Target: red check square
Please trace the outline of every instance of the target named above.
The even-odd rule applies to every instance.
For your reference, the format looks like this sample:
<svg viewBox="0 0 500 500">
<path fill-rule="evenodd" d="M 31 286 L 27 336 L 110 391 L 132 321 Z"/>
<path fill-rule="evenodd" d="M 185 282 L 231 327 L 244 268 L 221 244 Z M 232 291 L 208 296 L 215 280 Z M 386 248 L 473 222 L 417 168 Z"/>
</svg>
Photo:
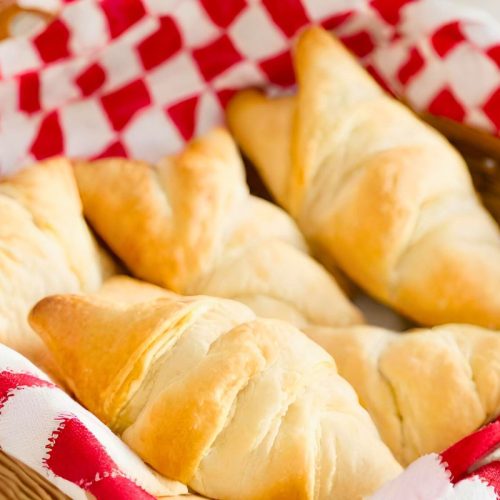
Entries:
<svg viewBox="0 0 500 500">
<path fill-rule="evenodd" d="M 220 27 L 225 28 L 235 19 L 246 6 L 247 4 L 246 0 L 201 0 L 200 2 L 203 7 L 213 22 Z"/>
<path fill-rule="evenodd" d="M 33 42 L 42 60 L 46 63 L 50 63 L 69 56 L 68 41 L 69 43 L 70 33 L 66 25 L 60 20 L 58 19 L 53 22 L 44 30 L 40 34 L 34 38 Z"/>
<path fill-rule="evenodd" d="M 242 60 L 242 57 L 235 48 L 228 36 L 224 34 L 213 42 L 208 45 L 193 51 L 193 57 L 197 64 L 199 69 L 206 81 L 210 81 L 215 77 Z"/>
<path fill-rule="evenodd" d="M 263 61 L 259 61 L 259 66 L 273 84 L 279 85 L 285 87 L 295 84 L 295 77 L 292 59 L 290 51 L 286 51 L 278 55 Z"/>
<path fill-rule="evenodd" d="M 151 99 L 147 88 L 142 80 L 136 80 L 117 90 L 102 97 L 101 101 L 104 109 L 115 131 L 119 131 L 123 129 L 134 115 L 141 109 L 151 104 Z"/>
<path fill-rule="evenodd" d="M 500 45 L 496 45 L 494 46 L 489 48 L 487 52 L 486 52 L 489 57 L 496 63 L 500 70 Z"/>
<path fill-rule="evenodd" d="M 349 11 L 343 13 L 335 14 L 321 21 L 321 25 L 324 29 L 329 30 L 333 30 L 338 28 L 345 22 L 352 17 L 353 11 Z"/>
<path fill-rule="evenodd" d="M 40 88 L 39 73 L 32 71 L 34 72 L 29 72 L 22 75 L 19 80 L 19 109 L 27 113 L 32 113 L 40 110 Z"/>
<path fill-rule="evenodd" d="M 199 100 L 199 97 L 193 97 L 175 104 L 167 109 L 167 113 L 185 140 L 191 139 L 194 133 L 196 121 L 196 112 Z"/>
<path fill-rule="evenodd" d="M 170 17 L 162 17 L 160 20 L 160 28 L 141 42 L 137 47 L 138 52 L 144 69 L 149 70 L 159 65 L 181 49 L 182 43 L 181 35 L 174 20 Z"/>
<path fill-rule="evenodd" d="M 414 46 L 411 50 L 408 58 L 404 64 L 400 68 L 397 75 L 399 81 L 404 85 L 406 85 L 412 77 L 416 75 L 424 66 L 425 62 L 422 56 L 418 50 Z"/>
<path fill-rule="evenodd" d="M 46 115 L 41 124 L 37 135 L 31 147 L 31 154 L 38 160 L 61 154 L 64 148 L 63 135 L 57 111 L 54 111 Z"/>
<path fill-rule="evenodd" d="M 118 140 L 110 144 L 105 149 L 92 158 L 95 159 L 114 157 L 122 157 L 127 158 L 128 154 L 123 144 Z"/>
<path fill-rule="evenodd" d="M 276 24 L 288 37 L 292 37 L 302 27 L 309 23 L 309 19 L 304 8 L 303 2 L 300 0 L 263 0 L 263 4 Z"/>
<path fill-rule="evenodd" d="M 104 83 L 106 79 L 106 75 L 104 69 L 98 63 L 94 63 L 82 72 L 75 80 L 75 84 L 79 87 L 81 92 L 83 96 L 88 96 L 92 94 L 100 88 Z"/>
<path fill-rule="evenodd" d="M 489 98 L 482 108 L 484 112 L 492 122 L 499 131 L 500 129 L 500 89 L 497 89 Z"/>
<path fill-rule="evenodd" d="M 342 42 L 348 47 L 350 51 L 354 53 L 357 57 L 362 58 L 369 54 L 374 49 L 375 45 L 370 35 L 367 31 L 361 31 L 354 34 L 342 37 L 341 38 Z"/>
<path fill-rule="evenodd" d="M 428 110 L 430 113 L 441 116 L 445 116 L 458 121 L 462 121 L 465 116 L 465 110 L 461 104 L 454 95 L 449 88 L 445 88 L 440 92 L 439 92 L 429 105 Z"/>
<path fill-rule="evenodd" d="M 112 38 L 116 38 L 138 21 L 145 15 L 143 4 L 140 0 L 122 0 L 118 2 L 115 0 L 103 0 L 101 3 L 101 7 L 106 17 L 110 34 Z"/>
<path fill-rule="evenodd" d="M 456 46 L 465 40 L 464 36 L 461 30 L 459 22 L 457 21 L 445 25 L 435 32 L 431 39 L 432 46 L 438 55 L 443 58 Z"/>
</svg>

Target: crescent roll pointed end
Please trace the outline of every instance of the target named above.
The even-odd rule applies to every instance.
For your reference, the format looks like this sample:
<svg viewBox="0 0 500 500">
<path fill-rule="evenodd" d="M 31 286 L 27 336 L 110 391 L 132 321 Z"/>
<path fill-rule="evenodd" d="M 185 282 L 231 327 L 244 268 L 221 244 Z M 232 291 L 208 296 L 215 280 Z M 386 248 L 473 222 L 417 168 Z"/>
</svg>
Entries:
<svg viewBox="0 0 500 500">
<path fill-rule="evenodd" d="M 273 196 L 286 208 L 287 180 L 291 166 L 288 154 L 290 146 L 290 136 L 294 106 L 293 97 L 287 96 L 270 101 L 258 90 L 247 90 L 237 94 L 229 103 L 226 116 L 229 128 L 236 139 L 264 179 Z M 269 165 L 269 168 L 261 168 L 262 165 Z"/>
<path fill-rule="evenodd" d="M 126 301 L 112 301 L 99 296 L 58 295 L 41 299 L 30 312 L 29 323 L 47 345 L 66 381 L 81 402 L 113 429 L 117 417 L 134 388 L 144 375 L 153 357 L 179 335 L 194 313 L 192 304 L 187 304 L 179 299 L 167 298 L 126 306 Z"/>
<path fill-rule="evenodd" d="M 249 305 L 259 316 L 283 319 L 297 324 L 342 325 L 362 322 L 361 313 L 347 298 L 333 277 L 311 257 L 303 236 L 290 216 L 273 204 L 251 195 L 245 181 L 243 164 L 234 141 L 226 130 L 218 128 L 190 142 L 180 153 L 167 157 L 157 165 L 120 159 L 110 159 L 75 163 L 76 178 L 81 193 L 85 214 L 97 233 L 136 277 L 185 295 L 201 294 L 235 299 Z"/>
</svg>

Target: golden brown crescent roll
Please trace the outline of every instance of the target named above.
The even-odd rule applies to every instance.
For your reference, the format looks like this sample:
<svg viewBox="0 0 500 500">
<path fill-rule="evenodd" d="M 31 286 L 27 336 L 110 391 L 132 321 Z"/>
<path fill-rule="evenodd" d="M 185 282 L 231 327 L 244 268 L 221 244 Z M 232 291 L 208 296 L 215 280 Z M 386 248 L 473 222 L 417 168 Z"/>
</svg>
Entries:
<svg viewBox="0 0 500 500">
<path fill-rule="evenodd" d="M 407 464 L 425 453 L 441 451 L 500 414 L 500 333 L 468 325 L 444 325 L 427 330 L 421 329 L 400 334 L 380 328 L 367 326 L 338 329 L 310 327 L 305 332 L 334 357 L 341 375 L 349 381 L 357 392 L 361 403 L 368 411 L 376 424 L 383 439 L 401 463 Z"/>
<path fill-rule="evenodd" d="M 53 159 L 28 168 L 12 177 L 0 180 L 0 342 L 12 347 L 46 369 L 45 358 L 47 351 L 39 338 L 30 328 L 27 322 L 27 315 L 32 306 L 43 297 L 50 294 L 97 290 L 102 282 L 101 261 L 96 245 L 82 216 L 82 209 L 70 162 L 64 159 Z"/>
<path fill-rule="evenodd" d="M 248 305 L 261 316 L 286 319 L 296 324 L 346 325 L 361 322 L 361 314 L 347 299 L 333 278 L 309 256 L 302 236 L 292 220 L 284 211 L 262 199 L 250 196 L 244 177 L 244 169 L 235 144 L 225 130 L 217 129 L 200 139 L 191 142 L 181 154 L 165 159 L 157 168 L 142 162 L 119 159 L 75 163 L 75 172 L 86 215 L 95 230 L 136 276 L 183 294 L 205 294 L 235 299 Z"/>
<path fill-rule="evenodd" d="M 116 283 L 101 296 L 55 296 L 44 299 L 31 311 L 30 322 L 47 344 L 78 399 L 108 425 L 149 464 L 167 477 L 184 482 L 200 494 L 219 499 L 360 499 L 400 472 L 400 467 L 380 438 L 369 416 L 359 404 L 355 392 L 337 373 L 334 361 L 327 353 L 294 327 L 282 321 L 258 319 L 248 306 L 221 298 L 168 296 L 140 303 L 126 289 L 122 303 Z"/>
<path fill-rule="evenodd" d="M 346 273 L 372 295 L 420 323 L 432 325 L 451 322 L 468 323 L 500 329 L 500 233 L 497 225 L 478 201 L 465 163 L 456 150 L 436 131 L 421 121 L 403 105 L 384 93 L 341 44 L 320 28 L 309 28 L 300 37 L 294 56 L 298 85 L 297 95 L 271 99 L 256 91 L 242 92 L 230 103 L 227 116 L 230 127 L 240 145 L 256 166 L 270 190 L 279 202 L 295 219 L 317 253 L 333 258 Z"/>
</svg>

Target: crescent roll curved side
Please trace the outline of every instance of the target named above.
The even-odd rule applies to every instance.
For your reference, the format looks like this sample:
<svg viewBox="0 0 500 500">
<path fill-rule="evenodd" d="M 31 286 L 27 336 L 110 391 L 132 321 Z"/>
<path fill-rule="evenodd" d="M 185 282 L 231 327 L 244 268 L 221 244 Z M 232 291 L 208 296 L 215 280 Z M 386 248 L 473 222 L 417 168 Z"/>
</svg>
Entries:
<svg viewBox="0 0 500 500">
<path fill-rule="evenodd" d="M 500 414 L 500 333 L 478 327 L 466 325 L 444 325 L 429 330 L 421 329 L 402 334 L 375 327 L 363 326 L 343 329 L 307 328 L 306 333 L 333 356 L 339 369 L 339 373 L 349 381 L 357 392 L 361 403 L 368 411 L 376 424 L 383 439 L 402 464 L 408 464 L 421 455 L 432 452 L 439 452 L 474 431 Z"/>
<path fill-rule="evenodd" d="M 279 202 L 295 219 L 316 252 L 332 259 L 355 281 L 375 297 L 422 324 L 469 323 L 491 328 L 500 328 L 500 229 L 478 201 L 464 161 L 453 147 L 436 131 L 422 122 L 407 108 L 384 93 L 341 44 L 321 28 L 309 28 L 299 39 L 294 56 L 298 87 L 297 95 L 271 99 L 256 91 L 245 91 L 237 95 L 229 105 L 227 115 L 229 126 L 237 141 L 256 166 L 270 190 Z"/>
<path fill-rule="evenodd" d="M 165 159 L 157 168 L 141 162 L 118 159 L 76 163 L 75 172 L 86 216 L 95 230 L 136 276 L 182 294 L 204 294 L 232 298 L 247 304 L 261 316 L 285 319 L 296 324 L 346 325 L 361 322 L 361 314 L 348 300 L 332 277 L 307 254 L 306 244 L 292 219 L 281 209 L 261 199 L 250 195 L 244 179 L 244 169 L 235 144 L 226 131 L 219 129 L 200 139 L 191 142 L 181 154 Z"/>
<path fill-rule="evenodd" d="M 135 298 L 126 290 L 122 301 L 117 282 L 101 296 L 57 296 L 44 299 L 31 311 L 30 322 L 48 345 L 78 399 L 116 432 L 148 463 L 167 477 L 183 482 L 202 495 L 220 499 L 362 499 L 400 471 L 400 467 L 381 440 L 369 416 L 359 404 L 355 392 L 337 373 L 334 361 L 327 353 L 294 327 L 282 321 L 259 319 L 243 304 L 223 299 L 169 295 L 144 302 L 159 292 L 152 289 L 138 290 Z"/>
<path fill-rule="evenodd" d="M 89 292 L 97 290 L 101 285 L 104 273 L 98 248 L 83 218 L 81 205 L 70 162 L 61 158 L 43 162 L 28 168 L 13 176 L 0 180 L 0 342 L 18 351 L 46 370 L 51 371 L 46 348 L 27 323 L 27 315 L 32 306 L 44 296 L 56 293 Z"/>
</svg>

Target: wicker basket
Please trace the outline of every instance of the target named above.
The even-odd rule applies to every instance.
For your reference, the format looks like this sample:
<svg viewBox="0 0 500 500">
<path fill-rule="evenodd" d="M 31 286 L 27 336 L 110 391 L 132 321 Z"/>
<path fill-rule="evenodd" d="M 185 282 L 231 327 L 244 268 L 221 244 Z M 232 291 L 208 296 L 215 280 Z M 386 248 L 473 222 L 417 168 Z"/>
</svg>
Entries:
<svg viewBox="0 0 500 500">
<path fill-rule="evenodd" d="M 37 473 L 30 468 L 1 451 L 0 452 L 0 498 L 3 500 L 61 500 L 69 498 L 62 493 L 54 486 Z"/>
<path fill-rule="evenodd" d="M 425 120 L 443 133 L 462 154 L 467 161 L 475 186 L 485 205 L 500 224 L 500 139 L 492 136 L 482 131 L 465 126 L 444 118 L 425 114 L 421 115 Z"/>
</svg>

